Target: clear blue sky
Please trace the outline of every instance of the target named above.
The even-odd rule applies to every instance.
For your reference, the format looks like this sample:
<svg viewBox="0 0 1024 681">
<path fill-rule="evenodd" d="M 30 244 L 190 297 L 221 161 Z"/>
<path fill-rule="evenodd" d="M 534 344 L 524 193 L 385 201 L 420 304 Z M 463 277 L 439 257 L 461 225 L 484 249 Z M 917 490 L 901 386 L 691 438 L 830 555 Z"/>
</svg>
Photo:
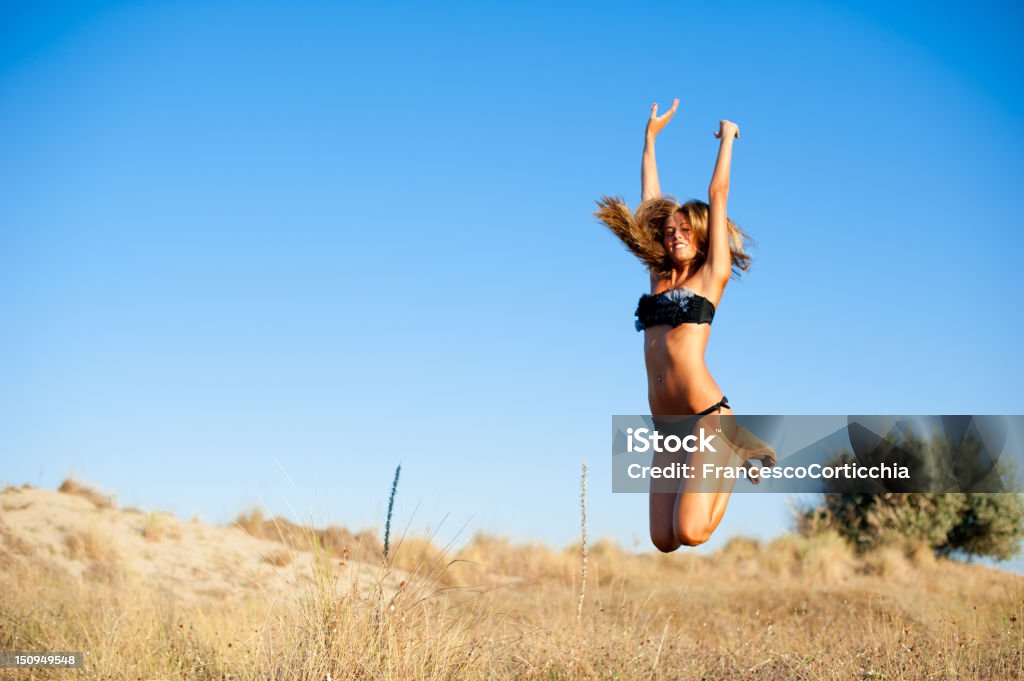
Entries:
<svg viewBox="0 0 1024 681">
<path fill-rule="evenodd" d="M 0 452 L 4 483 L 54 487 L 71 472 L 116 494 L 120 502 L 223 522 L 258 501 L 282 515 L 359 527 L 381 522 L 395 464 L 403 463 L 395 522 L 465 540 L 477 529 L 560 544 L 577 536 L 579 464 L 590 460 L 589 533 L 647 549 L 646 497 L 610 494 L 610 416 L 647 412 L 641 338 L 633 329 L 633 310 L 648 281 L 642 268 L 589 214 L 601 193 L 618 193 L 637 203 L 643 126 L 651 103 L 683 102 L 658 147 L 663 190 L 682 198 L 704 196 L 714 160 L 717 121 L 729 117 L 743 129 L 735 149 L 730 214 L 758 240 L 753 270 L 726 290 L 712 334 L 708 364 L 738 413 L 793 414 L 902 413 L 1024 413 L 1019 199 L 1024 153 L 1024 12 L 1017 3 L 960 4 L 674 3 L 636 5 L 513 3 L 503 5 L 217 2 L 3 3 L 0 14 Z M 770 537 L 788 527 L 786 500 L 778 495 L 737 496 L 710 548 L 735 533 Z"/>
</svg>

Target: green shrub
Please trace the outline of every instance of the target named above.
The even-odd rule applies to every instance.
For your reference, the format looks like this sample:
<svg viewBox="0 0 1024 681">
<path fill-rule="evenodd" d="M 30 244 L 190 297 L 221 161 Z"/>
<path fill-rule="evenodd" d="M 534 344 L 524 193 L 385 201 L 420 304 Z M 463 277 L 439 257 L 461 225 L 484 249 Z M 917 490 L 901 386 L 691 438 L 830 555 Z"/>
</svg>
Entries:
<svg viewBox="0 0 1024 681">
<path fill-rule="evenodd" d="M 857 493 L 843 490 L 843 482 L 832 483 L 818 505 L 796 509 L 797 531 L 807 536 L 829 531 L 837 532 L 860 552 L 894 541 L 922 542 L 941 555 L 989 556 L 1003 561 L 1019 554 L 1024 533 L 1024 498 L 1017 492 Z M 933 480 L 948 478 L 952 469 L 949 448 L 942 439 L 909 436 L 899 446 L 907 461 L 914 461 L 919 470 Z M 1015 478 L 1003 465 L 991 469 L 991 479 L 997 476 L 1004 483 Z M 974 461 L 973 453 L 980 448 L 975 439 L 965 438 L 961 446 L 972 448 L 967 457 L 962 455 L 958 461 Z M 850 461 L 853 455 L 844 452 L 838 461 Z"/>
</svg>

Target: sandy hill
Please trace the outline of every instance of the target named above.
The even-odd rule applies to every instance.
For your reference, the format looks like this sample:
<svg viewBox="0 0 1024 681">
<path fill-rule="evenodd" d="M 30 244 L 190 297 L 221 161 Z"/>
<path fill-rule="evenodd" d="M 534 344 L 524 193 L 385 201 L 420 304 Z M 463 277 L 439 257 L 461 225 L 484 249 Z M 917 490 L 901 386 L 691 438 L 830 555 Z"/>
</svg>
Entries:
<svg viewBox="0 0 1024 681">
<path fill-rule="evenodd" d="M 295 590 L 314 582 L 314 556 L 311 539 L 289 535 L 282 541 L 255 536 L 251 531 L 273 535 L 272 521 L 253 523 L 253 514 L 243 518 L 243 526 L 213 526 L 197 521 L 183 521 L 168 513 L 116 508 L 109 498 L 72 482 L 64 484 L 68 493 L 27 487 L 11 487 L 0 492 L 0 563 L 9 567 L 13 563 L 44 565 L 80 579 L 126 579 L 173 593 L 177 599 L 196 602 L 241 597 L 255 593 Z M 347 589 L 353 582 L 365 590 L 379 582 L 392 593 L 407 575 L 398 570 L 382 576 L 377 566 L 351 559 L 343 561 L 345 579 L 337 587 Z"/>
<path fill-rule="evenodd" d="M 117 507 L 92 489 L 67 481 L 62 492 L 22 487 L 0 491 L 0 651 L 84 651 L 87 665 L 74 678 L 93 679 L 493 679 L 1024 679 L 1024 577 L 1001 570 L 937 558 L 925 546 L 888 546 L 858 555 L 837 534 L 785 535 L 766 543 L 739 537 L 708 557 L 689 552 L 633 554 L 608 541 L 588 542 L 585 562 L 580 542 L 560 549 L 479 534 L 454 556 L 425 539 L 408 537 L 393 545 L 387 562 L 377 536 L 334 528 L 314 530 L 248 513 L 233 526 L 221 527 Z M 68 679 L 67 670 L 36 669 L 31 678 Z M 0 670 L 0 678 L 30 678 L 7 670 Z"/>
</svg>

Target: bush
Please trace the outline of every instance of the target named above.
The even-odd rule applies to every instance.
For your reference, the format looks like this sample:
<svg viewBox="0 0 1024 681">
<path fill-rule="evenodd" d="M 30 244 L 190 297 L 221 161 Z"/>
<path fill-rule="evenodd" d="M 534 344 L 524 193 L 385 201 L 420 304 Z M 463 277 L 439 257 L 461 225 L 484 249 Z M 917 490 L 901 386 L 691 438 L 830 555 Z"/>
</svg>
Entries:
<svg viewBox="0 0 1024 681">
<path fill-rule="evenodd" d="M 960 522 L 948 533 L 946 543 L 936 548 L 943 553 L 961 552 L 967 555 L 990 556 L 999 560 L 1006 560 L 1020 554 L 1021 540 L 1024 535 L 1024 501 L 1019 494 L 969 494 L 965 496 L 965 507 L 961 514 Z"/>
<path fill-rule="evenodd" d="M 995 492 L 862 493 L 842 491 L 841 483 L 836 483 L 824 494 L 820 505 L 796 510 L 797 530 L 807 536 L 829 531 L 837 532 L 861 552 L 895 541 L 922 542 L 940 555 L 989 556 L 1003 561 L 1019 554 L 1024 533 L 1024 498 L 1015 491 Z M 924 438 L 910 437 L 900 445 L 906 458 L 937 479 L 951 469 L 939 459 L 951 460 L 939 437 L 929 441 Z M 1014 479 L 1001 465 L 991 470 L 1003 481 Z M 973 439 L 965 438 L 964 445 L 978 449 Z M 853 457 L 848 453 L 840 456 L 846 461 Z M 960 459 L 970 461 L 975 457 L 967 456 Z"/>
</svg>

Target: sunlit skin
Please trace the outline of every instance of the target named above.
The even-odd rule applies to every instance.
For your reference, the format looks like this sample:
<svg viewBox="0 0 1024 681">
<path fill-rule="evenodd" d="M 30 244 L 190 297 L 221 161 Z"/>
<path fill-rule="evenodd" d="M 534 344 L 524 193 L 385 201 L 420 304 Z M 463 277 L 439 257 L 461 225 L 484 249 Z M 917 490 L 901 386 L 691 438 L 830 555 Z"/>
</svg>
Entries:
<svg viewBox="0 0 1024 681">
<path fill-rule="evenodd" d="M 691 226 L 685 214 L 673 214 L 664 226 L 663 243 L 674 265 L 671 275 L 662 279 L 652 274 L 650 283 L 652 294 L 685 287 L 706 298 L 718 309 L 732 270 L 732 263 L 728 240 L 726 211 L 732 148 L 740 133 L 737 124 L 723 120 L 714 136 L 720 140 L 719 152 L 708 194 L 710 207 L 706 258 L 700 261 Z M 695 414 L 718 402 L 724 394 L 706 366 L 704 357 L 711 330 L 710 324 L 683 324 L 678 326 L 658 325 L 645 329 L 644 343 L 650 411 L 655 416 Z M 683 545 L 696 546 L 708 540 L 722 519 L 735 481 L 725 479 L 711 484 L 696 479 L 681 481 L 678 493 L 650 492 L 650 533 L 652 541 L 659 550 L 669 553 Z M 696 454 L 689 459 L 690 463 L 712 462 L 721 465 L 749 464 L 750 459 L 766 454 L 766 445 L 733 424 L 732 409 L 723 408 L 701 419 L 699 426 L 714 431 L 721 428 L 729 446 L 720 447 L 716 454 Z M 642 166 L 642 200 L 660 196 L 654 149 L 655 138 L 675 114 L 678 107 L 678 98 L 669 111 L 660 116 L 653 104 L 647 127 Z M 672 459 L 655 455 L 654 465 L 665 465 Z"/>
</svg>

